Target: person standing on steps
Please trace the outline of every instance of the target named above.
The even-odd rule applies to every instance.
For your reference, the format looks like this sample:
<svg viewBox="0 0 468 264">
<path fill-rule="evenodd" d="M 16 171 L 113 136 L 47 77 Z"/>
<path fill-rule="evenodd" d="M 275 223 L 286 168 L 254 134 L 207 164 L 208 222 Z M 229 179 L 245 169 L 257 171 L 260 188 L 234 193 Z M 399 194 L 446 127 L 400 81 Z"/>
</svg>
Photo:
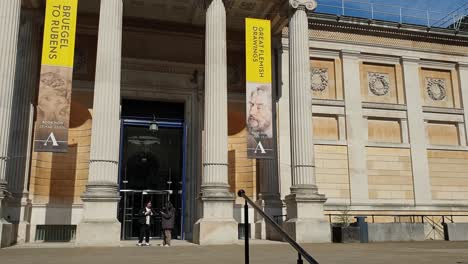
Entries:
<svg viewBox="0 0 468 264">
<path fill-rule="evenodd" d="M 162 217 L 163 240 L 163 242 L 162 246 L 167 246 L 165 247 L 171 246 L 171 239 L 172 231 L 174 227 L 175 215 L 175 209 L 170 201 L 167 205 L 160 213 Z"/>
<path fill-rule="evenodd" d="M 139 217 L 140 230 L 139 239 L 137 246 L 143 246 L 142 241 L 143 243 L 143 239 L 145 236 L 145 246 L 150 246 L 149 242 L 150 236 L 151 227 L 154 223 L 154 216 L 156 216 L 156 212 L 152 209 L 152 205 L 151 201 L 148 201 L 145 207 L 140 210 L 138 215 Z"/>
</svg>

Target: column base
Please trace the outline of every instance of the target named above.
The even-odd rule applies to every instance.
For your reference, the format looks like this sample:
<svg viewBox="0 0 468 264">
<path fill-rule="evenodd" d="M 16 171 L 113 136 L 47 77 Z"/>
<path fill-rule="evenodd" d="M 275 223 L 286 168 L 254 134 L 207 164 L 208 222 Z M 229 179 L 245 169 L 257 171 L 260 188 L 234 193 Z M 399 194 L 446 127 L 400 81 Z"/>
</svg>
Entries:
<svg viewBox="0 0 468 264">
<path fill-rule="evenodd" d="M 291 194 L 286 197 L 287 213 L 287 219 L 283 226 L 287 233 L 298 242 L 303 243 L 327 243 L 331 242 L 331 229 L 330 224 L 325 220 L 324 211 L 324 204 L 326 200 L 325 196 L 317 193 L 315 189 L 311 189 L 307 191 L 303 188 L 300 192 Z"/>
<path fill-rule="evenodd" d="M 323 220 L 315 219 L 291 219 L 283 223 L 283 227 L 288 234 L 299 243 L 331 243 L 331 234 L 330 225 L 327 221 Z"/>
<path fill-rule="evenodd" d="M 75 244 L 78 246 L 120 246 L 120 238 L 121 226 L 120 222 L 116 221 L 107 222 L 103 221 L 89 221 L 85 222 L 81 222 L 77 227 L 77 235 Z"/>
<path fill-rule="evenodd" d="M 203 217 L 198 220 L 194 225 L 193 234 L 193 242 L 202 245 L 234 244 L 238 239 L 238 223 L 233 219 L 234 201 L 234 195 L 229 192 L 226 186 L 212 186 L 203 188 L 201 196 Z"/>
<path fill-rule="evenodd" d="M 83 206 L 83 220 L 77 225 L 76 245 L 83 246 L 116 246 L 120 245 L 120 240 L 121 224 L 117 219 L 117 208 L 120 197 L 117 192 L 117 186 L 95 185 L 88 184 L 86 193 L 83 194 L 82 199 L 84 203 Z"/>
<path fill-rule="evenodd" d="M 206 219 L 202 218 L 197 221 L 194 226 L 193 233 L 193 242 L 200 245 L 213 245 L 234 244 L 238 239 L 238 223 L 233 220 L 224 220 Z"/>
<path fill-rule="evenodd" d="M 0 219 L 0 248 L 8 247 L 14 244 L 15 240 L 14 235 L 14 225 L 4 219 Z"/>
<path fill-rule="evenodd" d="M 18 225 L 17 242 L 19 244 L 24 244 L 30 242 L 30 239 L 31 227 L 30 223 L 25 221 L 21 221 Z"/>
</svg>

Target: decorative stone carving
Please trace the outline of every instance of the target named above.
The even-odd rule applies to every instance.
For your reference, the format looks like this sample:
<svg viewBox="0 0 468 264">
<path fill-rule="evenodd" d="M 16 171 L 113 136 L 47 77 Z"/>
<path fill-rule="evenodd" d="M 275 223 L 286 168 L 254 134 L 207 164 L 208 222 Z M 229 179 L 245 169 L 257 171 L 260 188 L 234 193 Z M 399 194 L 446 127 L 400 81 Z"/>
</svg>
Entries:
<svg viewBox="0 0 468 264">
<path fill-rule="evenodd" d="M 323 92 L 328 86 L 329 81 L 328 70 L 327 68 L 312 68 L 311 73 L 311 89 L 316 92 Z"/>
<path fill-rule="evenodd" d="M 300 6 L 303 6 L 310 11 L 311 11 L 315 10 L 317 6 L 317 2 L 314 0 L 289 0 L 290 5 L 295 9 L 296 9 Z"/>
<path fill-rule="evenodd" d="M 446 83 L 445 79 L 433 78 L 427 77 L 426 80 L 426 88 L 428 95 L 432 100 L 437 101 L 441 101 L 445 99 L 447 95 L 446 87 Z"/>
<path fill-rule="evenodd" d="M 389 74 L 383 73 L 368 72 L 368 84 L 370 92 L 374 95 L 379 96 L 384 96 L 388 94 L 390 90 L 390 87 Z"/>
</svg>

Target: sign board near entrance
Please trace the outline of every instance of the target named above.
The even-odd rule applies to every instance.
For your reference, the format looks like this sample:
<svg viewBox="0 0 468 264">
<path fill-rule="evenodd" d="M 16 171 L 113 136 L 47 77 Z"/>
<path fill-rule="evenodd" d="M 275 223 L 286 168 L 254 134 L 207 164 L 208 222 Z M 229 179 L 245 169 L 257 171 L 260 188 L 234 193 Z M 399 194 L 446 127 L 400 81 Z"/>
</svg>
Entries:
<svg viewBox="0 0 468 264">
<path fill-rule="evenodd" d="M 273 118 L 272 89 L 271 29 L 271 24 L 269 20 L 252 19 L 246 18 L 246 70 L 246 122 L 248 131 L 247 148 L 248 157 L 251 159 L 270 159 L 274 158 Z"/>
<path fill-rule="evenodd" d="M 70 114 L 74 53 L 78 0 L 46 0 L 46 7 L 42 59 L 36 123 L 34 146 L 35 152 L 67 152 L 68 146 L 68 133 Z"/>
</svg>

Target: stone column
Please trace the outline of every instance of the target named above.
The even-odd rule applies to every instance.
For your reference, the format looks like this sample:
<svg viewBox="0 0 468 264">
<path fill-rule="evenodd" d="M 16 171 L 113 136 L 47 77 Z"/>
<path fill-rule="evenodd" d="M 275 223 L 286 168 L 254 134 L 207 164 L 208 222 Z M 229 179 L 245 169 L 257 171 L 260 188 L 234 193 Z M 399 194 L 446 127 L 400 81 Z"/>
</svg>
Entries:
<svg viewBox="0 0 468 264">
<path fill-rule="evenodd" d="M 4 204 L 4 200 L 6 196 L 7 182 L 7 167 L 10 157 L 9 149 L 10 129 L 11 118 L 13 106 L 13 99 L 18 36 L 20 17 L 21 1 L 19 0 L 0 1 L 0 247 L 11 245 L 12 239 L 12 225 L 5 220 L 2 211 Z"/>
<path fill-rule="evenodd" d="M 458 66 L 459 79 L 461 92 L 463 109 L 464 109 L 464 116 L 465 120 L 464 125 L 465 125 L 464 134 L 464 140 L 459 140 L 466 145 L 468 141 L 468 63 L 459 63 Z M 461 131 L 461 128 L 458 130 Z"/>
<path fill-rule="evenodd" d="M 122 13 L 123 5 L 122 0 L 101 0 L 95 80 L 91 145 L 89 167 L 89 176 L 86 190 L 82 197 L 84 204 L 83 218 L 77 229 L 77 244 L 106 244 L 104 245 L 116 244 L 120 243 L 120 224 L 117 219 L 117 208 L 120 197 L 118 191 L 118 167 L 120 132 L 120 99 L 122 24 Z"/>
<path fill-rule="evenodd" d="M 363 118 L 360 77 L 359 52 L 347 51 L 342 51 L 343 75 L 344 81 L 345 112 L 347 137 L 350 186 L 350 196 L 351 204 L 360 205 L 368 203 L 368 183 L 366 146 L 368 132 L 367 120 Z"/>
<path fill-rule="evenodd" d="M 234 243 L 237 239 L 237 224 L 233 217 L 234 195 L 229 192 L 228 175 L 228 165 L 227 96 L 227 64 L 226 31 L 226 12 L 223 0 L 212 0 L 206 1 L 207 7 L 206 13 L 205 74 L 205 116 L 204 120 L 205 140 L 205 148 L 201 192 L 202 216 L 194 225 L 194 242 L 201 244 L 217 244 Z"/>
<path fill-rule="evenodd" d="M 9 185 L 9 189 L 13 196 L 8 205 L 11 209 L 12 220 L 19 223 L 18 228 L 17 243 L 23 243 L 28 241 L 31 203 L 29 198 L 28 187 L 29 171 L 34 112 L 34 108 L 33 101 L 35 92 L 38 86 L 38 74 L 39 70 L 41 41 L 40 30 L 41 25 L 39 12 L 34 10 L 22 10 L 20 26 L 15 80 L 14 105 L 11 127 L 12 135 L 10 135 L 10 152 L 12 156 L 8 165 L 7 176 Z"/>
<path fill-rule="evenodd" d="M 292 168 L 292 181 L 291 194 L 286 197 L 287 213 L 287 221 L 283 224 L 286 230 L 297 242 L 330 242 L 330 225 L 325 219 L 323 207 L 326 200 L 325 196 L 319 193 L 316 185 L 314 155 L 314 147 L 312 139 L 312 99 L 310 89 L 310 70 L 309 47 L 308 20 L 306 10 L 313 11 L 317 5 L 314 0 L 290 0 L 289 38 L 290 70 L 290 109 Z"/>
<path fill-rule="evenodd" d="M 432 200 L 427 150 L 426 128 L 424 120 L 420 82 L 419 59 L 413 58 L 402 58 L 403 70 L 403 74 L 406 97 L 409 134 L 411 149 L 412 170 L 413 176 L 414 191 L 415 205 L 430 205 Z"/>
</svg>

